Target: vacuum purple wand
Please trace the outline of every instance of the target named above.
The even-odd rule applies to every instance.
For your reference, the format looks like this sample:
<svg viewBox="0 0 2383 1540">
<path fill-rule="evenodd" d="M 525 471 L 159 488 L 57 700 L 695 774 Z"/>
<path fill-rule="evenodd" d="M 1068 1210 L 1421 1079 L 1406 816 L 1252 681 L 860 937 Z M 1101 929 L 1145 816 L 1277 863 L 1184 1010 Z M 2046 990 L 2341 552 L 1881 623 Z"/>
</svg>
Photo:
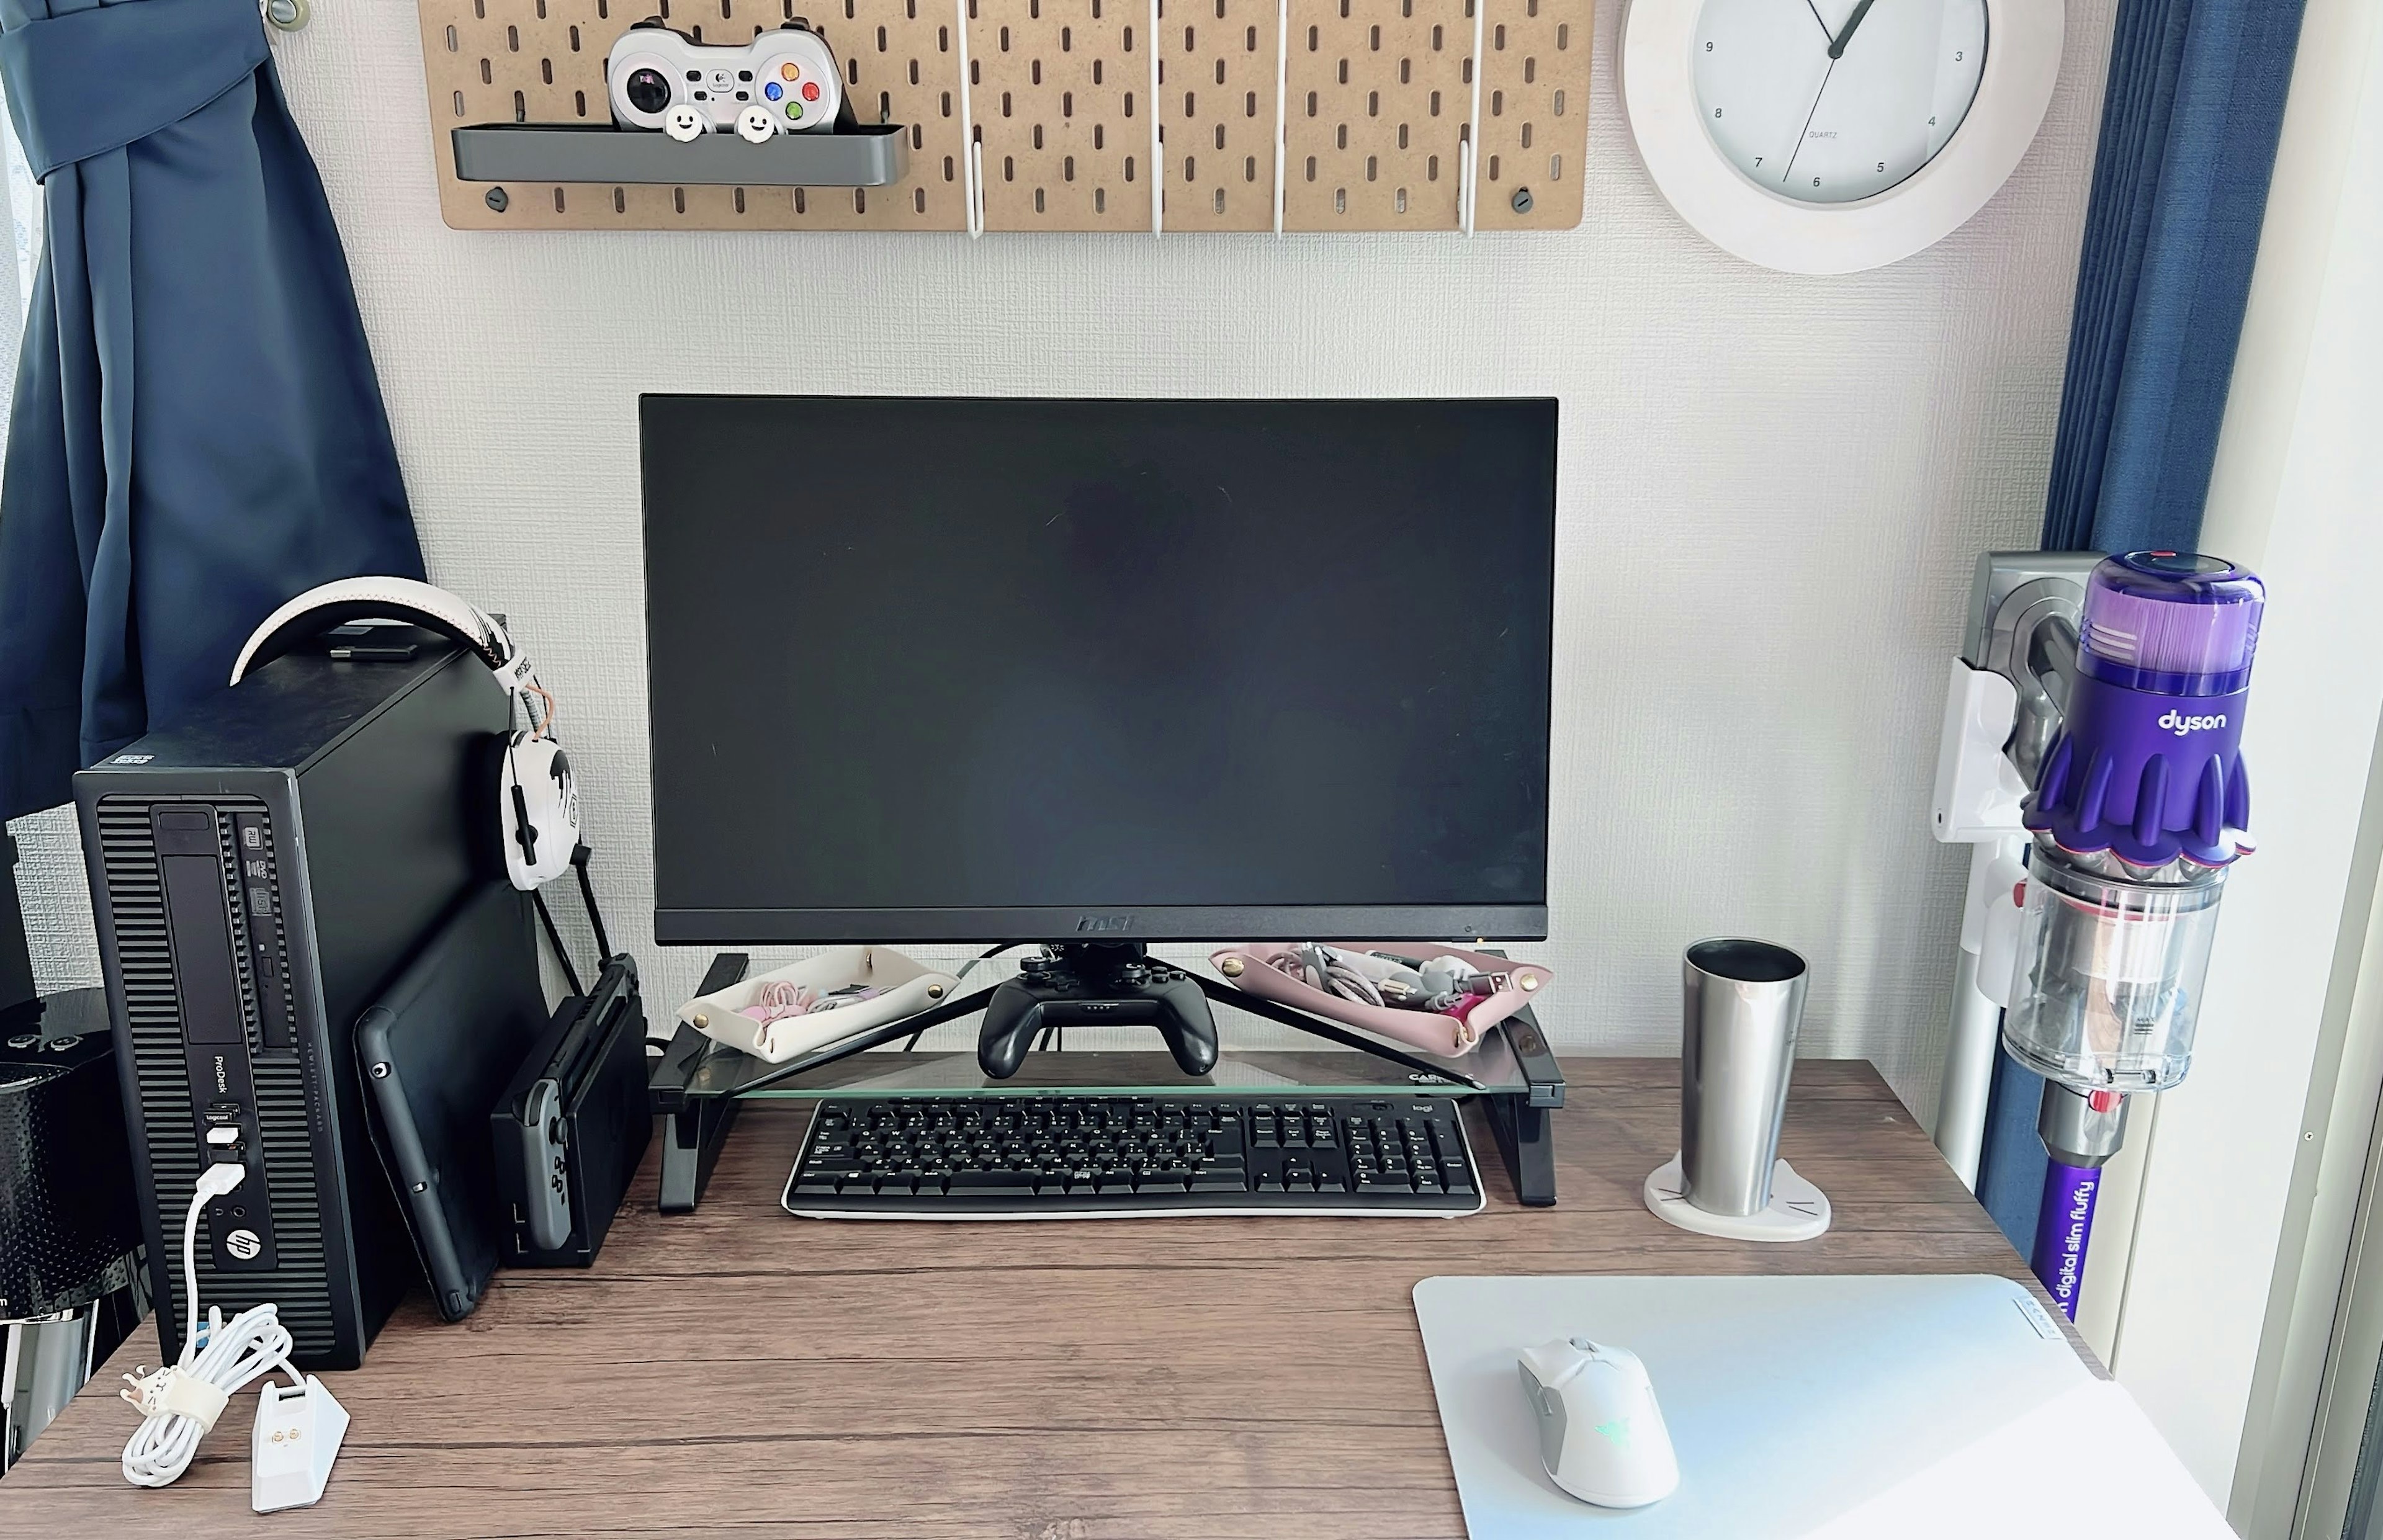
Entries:
<svg viewBox="0 0 2383 1540">
<path fill-rule="evenodd" d="M 2056 1081 L 2047 1083 L 2039 1115 L 2039 1131 L 2050 1157 L 2031 1261 L 2031 1267 L 2066 1316 L 2074 1320 L 2103 1168 L 2123 1142 L 2127 1098 L 2110 1090 L 2082 1092 Z"/>
</svg>

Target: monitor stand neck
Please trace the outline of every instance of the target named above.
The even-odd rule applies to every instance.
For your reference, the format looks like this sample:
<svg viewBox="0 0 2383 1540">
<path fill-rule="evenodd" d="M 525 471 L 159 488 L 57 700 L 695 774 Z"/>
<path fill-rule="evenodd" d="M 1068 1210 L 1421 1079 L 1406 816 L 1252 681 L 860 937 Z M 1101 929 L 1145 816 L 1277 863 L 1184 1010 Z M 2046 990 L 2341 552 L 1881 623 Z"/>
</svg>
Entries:
<svg viewBox="0 0 2383 1540">
<path fill-rule="evenodd" d="M 1137 942 L 1058 942 L 1044 944 L 1059 967 L 1088 984 L 1113 980 L 1130 968 L 1147 966 L 1149 959 L 1148 944 Z"/>
</svg>

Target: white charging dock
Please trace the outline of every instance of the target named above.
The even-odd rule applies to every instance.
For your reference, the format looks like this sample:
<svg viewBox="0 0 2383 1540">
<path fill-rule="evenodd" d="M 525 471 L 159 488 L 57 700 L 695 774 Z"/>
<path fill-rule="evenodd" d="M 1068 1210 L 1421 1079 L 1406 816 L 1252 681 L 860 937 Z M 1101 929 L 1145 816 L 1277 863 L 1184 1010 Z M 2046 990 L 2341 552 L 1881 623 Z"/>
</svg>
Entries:
<svg viewBox="0 0 2383 1540">
<path fill-rule="evenodd" d="M 259 1514 L 314 1504 L 321 1498 L 350 1420 L 349 1414 L 315 1376 L 308 1374 L 303 1390 L 266 1381 L 261 1394 L 253 1437 L 252 1473 L 252 1507 Z"/>
<path fill-rule="evenodd" d="M 1819 1189 L 1797 1174 L 1784 1158 L 1774 1164 L 1770 1204 L 1762 1211 L 1747 1216 L 1721 1215 L 1699 1208 L 1688 1200 L 1682 1159 L 1678 1154 L 1647 1178 L 1642 1194 L 1647 1206 L 1656 1216 L 1684 1230 L 1726 1238 L 1764 1242 L 1786 1242 L 1810 1239 L 1827 1231 L 1833 1219 L 1830 1201 Z"/>
</svg>

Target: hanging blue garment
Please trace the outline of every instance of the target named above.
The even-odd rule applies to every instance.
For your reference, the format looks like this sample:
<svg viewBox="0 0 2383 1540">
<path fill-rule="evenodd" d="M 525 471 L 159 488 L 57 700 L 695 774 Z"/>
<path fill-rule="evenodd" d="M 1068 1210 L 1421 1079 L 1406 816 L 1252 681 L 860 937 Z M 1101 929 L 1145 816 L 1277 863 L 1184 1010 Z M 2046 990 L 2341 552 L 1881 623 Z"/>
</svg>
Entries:
<svg viewBox="0 0 2383 1540">
<path fill-rule="evenodd" d="M 2303 14 L 2303 0 L 2123 0 L 2118 16 L 2083 243 L 2043 546 L 2057 550 L 2192 549 L 2197 542 L 2261 229 Z"/>
<path fill-rule="evenodd" d="M 2198 541 L 2264 216 L 2303 13 L 2303 0 L 2120 0 L 2086 223 L 2043 538 L 2045 550 L 2195 549 Z M 2032 1245 L 2048 1159 L 2035 1130 L 2043 1079 L 2006 1056 L 1997 1060 L 1976 1192 L 2022 1253 Z"/>
<path fill-rule="evenodd" d="M 26 323 L 0 496 L 0 818 L 67 801 L 70 776 L 224 684 L 241 641 L 281 601 L 326 580 L 362 574 L 423 575 L 421 558 L 343 253 L 315 166 L 284 105 L 255 0 L 0 0 L 0 80 L 19 140 L 43 191 L 46 240 Z"/>
</svg>

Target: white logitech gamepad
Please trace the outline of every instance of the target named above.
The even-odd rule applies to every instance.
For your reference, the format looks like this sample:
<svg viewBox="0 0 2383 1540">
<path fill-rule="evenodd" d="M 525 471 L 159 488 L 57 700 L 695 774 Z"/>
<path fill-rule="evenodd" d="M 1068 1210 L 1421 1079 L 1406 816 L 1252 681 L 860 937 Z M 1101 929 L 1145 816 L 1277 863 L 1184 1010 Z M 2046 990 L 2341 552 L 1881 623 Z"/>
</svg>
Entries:
<svg viewBox="0 0 2383 1540">
<path fill-rule="evenodd" d="M 607 57 L 607 81 L 614 122 L 624 128 L 661 129 L 684 142 L 709 132 L 735 131 L 758 142 L 780 133 L 832 129 L 844 99 L 837 62 L 822 37 L 799 22 L 761 33 L 747 45 L 705 45 L 651 18 L 629 29 L 612 46 Z"/>
</svg>

